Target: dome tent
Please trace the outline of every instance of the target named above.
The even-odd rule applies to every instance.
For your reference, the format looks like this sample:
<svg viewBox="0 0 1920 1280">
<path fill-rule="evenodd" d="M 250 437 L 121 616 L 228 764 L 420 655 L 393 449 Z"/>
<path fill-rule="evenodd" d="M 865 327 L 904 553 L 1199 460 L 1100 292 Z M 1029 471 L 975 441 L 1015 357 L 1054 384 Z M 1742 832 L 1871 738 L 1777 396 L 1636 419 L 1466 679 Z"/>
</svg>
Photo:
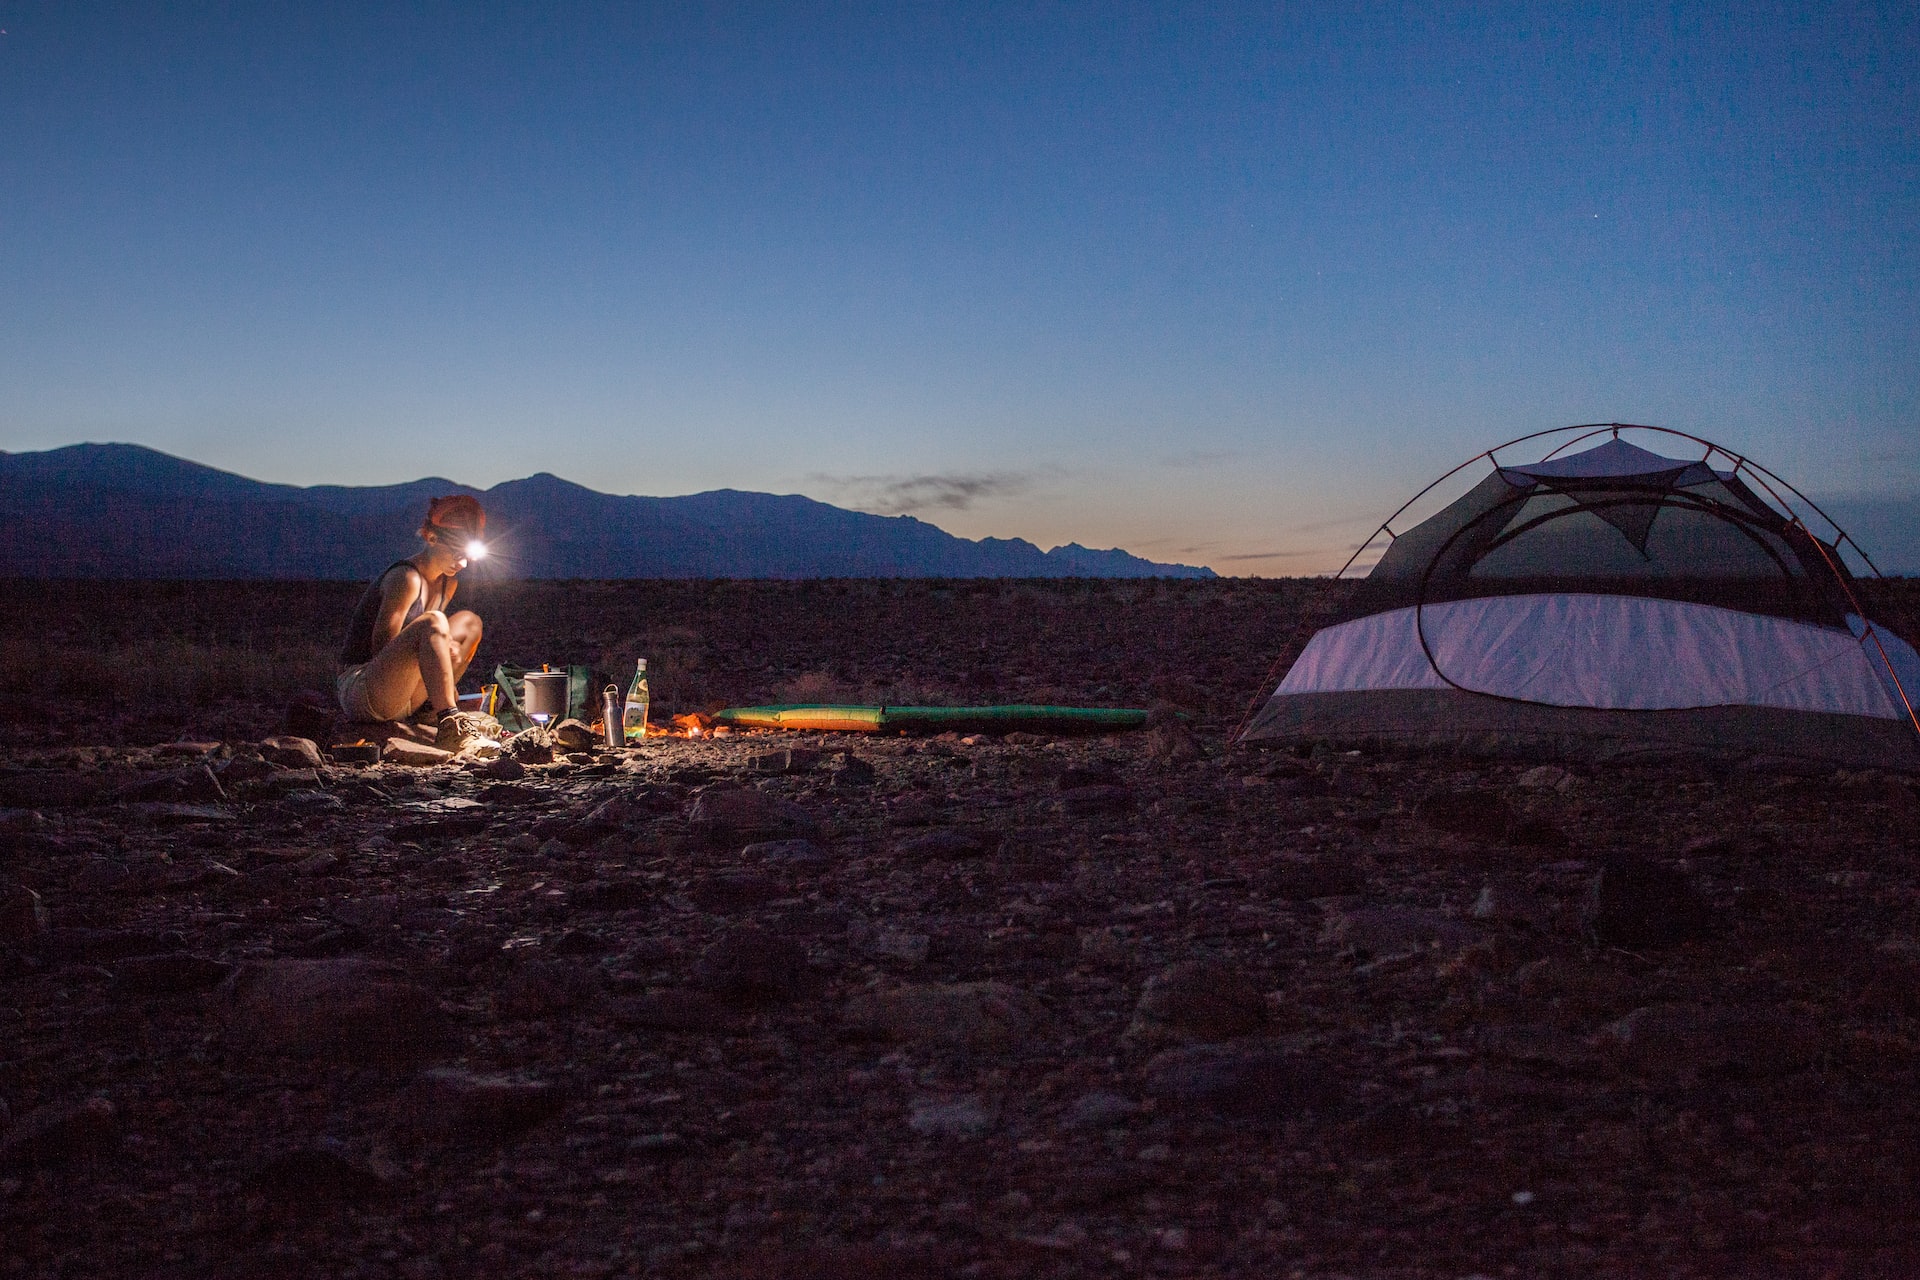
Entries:
<svg viewBox="0 0 1920 1280">
<path fill-rule="evenodd" d="M 1245 741 L 1325 740 L 1460 746 L 1483 753 L 1598 758 L 1646 748 L 1799 756 L 1858 767 L 1920 768 L 1920 654 L 1868 616 L 1849 558 L 1877 577 L 1870 560 L 1799 491 L 1745 458 L 1686 433 L 1625 424 L 1593 424 L 1524 436 L 1456 467 L 1394 514 L 1341 573 L 1386 543 L 1341 620 L 1315 634 L 1238 739 Z M 1462 496 L 1399 533 L 1394 522 L 1478 463 L 1491 471 Z M 1530 444 L 1536 453 L 1556 436 L 1563 442 L 1533 463 L 1500 460 Z M 1623 431 L 1661 446 L 1661 453 L 1622 437 Z"/>
</svg>

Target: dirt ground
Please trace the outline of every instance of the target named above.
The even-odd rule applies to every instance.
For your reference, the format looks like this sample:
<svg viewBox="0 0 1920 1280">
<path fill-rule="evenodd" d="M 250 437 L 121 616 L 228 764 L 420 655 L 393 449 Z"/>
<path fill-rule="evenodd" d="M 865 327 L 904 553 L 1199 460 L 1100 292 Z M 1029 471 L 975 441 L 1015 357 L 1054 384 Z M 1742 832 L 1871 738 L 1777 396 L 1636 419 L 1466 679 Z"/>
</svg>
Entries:
<svg viewBox="0 0 1920 1280">
<path fill-rule="evenodd" d="M 1920 1273 L 1920 793 L 1911 774 L 1671 757 L 1610 765 L 1228 748 L 1225 738 L 1274 663 L 1339 605 L 1335 583 L 1218 582 L 477 584 L 467 598 L 489 621 L 480 664 L 586 661 L 618 674 L 648 655 L 662 711 L 765 701 L 1042 702 L 1159 707 L 1153 729 L 1098 737 L 751 734 L 559 755 L 553 763 L 341 767 L 281 741 L 287 698 L 324 681 L 351 584 L 8 584 L 0 641 L 16 674 L 0 729 L 0 1276 L 733 1276 L 1902 1276 Z"/>
</svg>

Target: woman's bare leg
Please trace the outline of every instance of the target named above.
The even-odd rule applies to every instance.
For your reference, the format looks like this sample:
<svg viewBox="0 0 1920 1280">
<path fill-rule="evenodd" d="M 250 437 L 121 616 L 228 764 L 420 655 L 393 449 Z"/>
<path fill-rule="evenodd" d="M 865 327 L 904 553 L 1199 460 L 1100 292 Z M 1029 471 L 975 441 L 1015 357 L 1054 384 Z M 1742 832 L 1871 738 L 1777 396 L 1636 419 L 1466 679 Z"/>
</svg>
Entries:
<svg viewBox="0 0 1920 1280">
<path fill-rule="evenodd" d="M 479 646 L 482 636 L 482 622 L 478 615 L 470 611 L 459 611 L 448 617 L 449 627 L 454 646 L 452 673 L 452 681 L 456 685 L 466 672 Z"/>
<path fill-rule="evenodd" d="M 455 660 L 464 654 L 461 670 L 472 653 L 457 646 L 447 617 L 439 611 L 428 611 L 407 625 L 368 662 L 364 676 L 368 703 L 376 715 L 386 719 L 403 719 L 424 702 L 441 711 L 456 706 L 456 683 Z M 473 643 L 477 649 L 477 618 Z"/>
</svg>

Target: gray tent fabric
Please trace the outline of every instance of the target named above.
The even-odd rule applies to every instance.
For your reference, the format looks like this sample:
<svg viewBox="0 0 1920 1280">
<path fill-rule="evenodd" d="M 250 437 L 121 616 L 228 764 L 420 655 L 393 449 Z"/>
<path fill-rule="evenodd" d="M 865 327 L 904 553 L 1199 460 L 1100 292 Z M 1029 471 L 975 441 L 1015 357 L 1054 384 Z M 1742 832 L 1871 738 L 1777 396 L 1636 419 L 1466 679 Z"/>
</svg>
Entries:
<svg viewBox="0 0 1920 1280">
<path fill-rule="evenodd" d="M 1315 635 L 1243 734 L 1243 742 L 1319 738 L 1431 744 L 1448 739 L 1580 757 L 1658 744 L 1920 770 L 1920 725 L 1911 702 L 1920 692 L 1920 653 L 1859 614 L 1853 581 L 1836 549 L 1759 497 L 1737 472 L 1656 453 L 1615 437 L 1580 453 L 1527 465 L 1501 465 L 1460 498 L 1391 542 L 1342 619 Z"/>
</svg>

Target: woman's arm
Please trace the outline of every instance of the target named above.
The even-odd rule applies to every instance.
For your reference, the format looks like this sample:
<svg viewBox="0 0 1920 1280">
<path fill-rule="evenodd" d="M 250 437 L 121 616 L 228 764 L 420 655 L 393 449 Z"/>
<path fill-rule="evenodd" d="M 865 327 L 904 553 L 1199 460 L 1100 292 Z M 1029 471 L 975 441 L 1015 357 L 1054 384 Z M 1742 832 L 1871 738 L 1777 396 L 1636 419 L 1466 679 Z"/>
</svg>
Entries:
<svg viewBox="0 0 1920 1280">
<path fill-rule="evenodd" d="M 406 566 L 399 572 L 389 571 L 382 583 L 382 595 L 380 608 L 373 627 L 372 651 L 377 654 L 396 636 L 405 624 L 407 613 L 419 594 L 422 578 L 412 566 Z"/>
</svg>

